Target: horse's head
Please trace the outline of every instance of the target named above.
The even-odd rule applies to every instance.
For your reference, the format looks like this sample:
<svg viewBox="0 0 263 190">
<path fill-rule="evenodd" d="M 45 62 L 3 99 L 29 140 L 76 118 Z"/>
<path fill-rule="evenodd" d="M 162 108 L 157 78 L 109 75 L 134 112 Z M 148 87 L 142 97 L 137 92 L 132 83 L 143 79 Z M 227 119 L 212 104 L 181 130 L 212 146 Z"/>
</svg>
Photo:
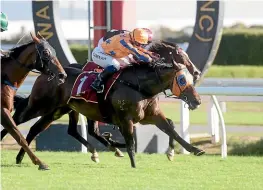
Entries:
<svg viewBox="0 0 263 190">
<path fill-rule="evenodd" d="M 194 73 L 194 70 L 190 70 L 187 66 L 188 64 L 192 64 L 187 54 L 178 46 L 174 44 L 171 44 L 167 42 L 164 42 L 153 45 L 150 49 L 152 51 L 159 54 L 164 60 L 162 61 L 166 62 L 162 64 L 156 63 L 153 64 L 159 65 L 163 65 L 168 68 L 172 69 L 173 75 L 172 73 L 173 78 L 169 86 L 173 94 L 182 100 L 186 102 L 191 110 L 196 109 L 201 103 L 201 99 L 199 95 L 196 91 L 194 85 L 195 80 L 197 79 L 197 75 L 199 76 L 200 73 Z"/>
<path fill-rule="evenodd" d="M 56 77 L 58 78 L 59 82 L 60 83 L 64 83 L 65 79 L 67 76 L 67 75 L 59 61 L 56 56 L 56 52 L 54 48 L 39 34 L 41 33 L 38 33 L 37 36 L 31 34 L 31 36 L 35 44 L 36 50 L 37 51 L 35 64 L 34 69 L 35 69 L 41 72 L 50 76 L 49 79 L 50 80 L 51 80 Z"/>
<path fill-rule="evenodd" d="M 201 99 L 194 86 L 194 83 L 193 76 L 188 70 L 185 65 L 181 64 L 178 64 L 174 62 L 174 67 L 176 71 L 175 76 L 174 78 L 170 90 L 171 88 L 172 93 L 180 99 L 187 103 L 189 105 L 189 109 L 193 110 L 197 108 L 201 103 Z"/>
<path fill-rule="evenodd" d="M 152 50 L 154 50 L 157 54 L 157 52 L 165 59 L 164 61 L 170 64 L 173 58 L 175 62 L 178 63 L 185 65 L 194 78 L 194 84 L 200 77 L 200 75 L 201 73 L 192 62 L 189 57 L 187 53 L 181 48 L 177 45 L 178 44 L 162 41 L 161 41 L 152 46 Z"/>
</svg>

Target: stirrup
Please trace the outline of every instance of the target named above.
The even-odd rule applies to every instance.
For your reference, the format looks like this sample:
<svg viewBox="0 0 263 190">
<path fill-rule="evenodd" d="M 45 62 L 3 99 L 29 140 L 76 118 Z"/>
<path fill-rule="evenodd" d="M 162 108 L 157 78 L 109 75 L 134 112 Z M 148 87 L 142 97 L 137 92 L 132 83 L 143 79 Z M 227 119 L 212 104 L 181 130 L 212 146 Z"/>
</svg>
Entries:
<svg viewBox="0 0 263 190">
<path fill-rule="evenodd" d="M 97 89 L 97 93 L 103 93 L 104 91 L 104 84 L 101 84 L 99 88 L 100 88 L 102 89 Z"/>
<path fill-rule="evenodd" d="M 98 84 L 94 81 L 91 85 L 92 88 L 98 93 L 103 93 L 104 89 L 104 84 L 100 84 L 102 83 Z"/>
</svg>

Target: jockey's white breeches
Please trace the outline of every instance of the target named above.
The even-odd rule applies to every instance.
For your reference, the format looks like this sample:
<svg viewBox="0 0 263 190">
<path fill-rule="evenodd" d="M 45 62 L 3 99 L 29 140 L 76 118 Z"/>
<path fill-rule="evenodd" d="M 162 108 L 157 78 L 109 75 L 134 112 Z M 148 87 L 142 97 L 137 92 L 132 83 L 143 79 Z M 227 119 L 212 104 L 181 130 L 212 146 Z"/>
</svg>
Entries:
<svg viewBox="0 0 263 190">
<path fill-rule="evenodd" d="M 98 47 L 102 48 L 101 47 L 101 45 L 104 41 L 103 40 L 103 36 L 98 42 L 97 48 Z"/>
<path fill-rule="evenodd" d="M 127 56 L 123 58 L 114 58 L 111 56 L 106 54 L 101 46 L 101 44 L 103 41 L 103 39 L 101 38 L 98 44 L 98 47 L 95 48 L 92 53 L 92 59 L 95 63 L 104 68 L 105 68 L 112 65 L 113 66 L 118 70 L 119 70 L 121 66 L 125 66 L 129 64 L 130 64 L 129 59 L 130 59 L 129 56 Z"/>
</svg>

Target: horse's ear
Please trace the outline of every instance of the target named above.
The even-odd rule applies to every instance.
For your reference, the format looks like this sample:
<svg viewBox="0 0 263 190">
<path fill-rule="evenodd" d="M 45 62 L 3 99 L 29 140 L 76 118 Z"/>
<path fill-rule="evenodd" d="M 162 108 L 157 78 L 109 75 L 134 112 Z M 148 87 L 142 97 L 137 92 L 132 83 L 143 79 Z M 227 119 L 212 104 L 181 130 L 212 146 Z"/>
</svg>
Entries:
<svg viewBox="0 0 263 190">
<path fill-rule="evenodd" d="M 37 36 L 46 41 L 46 39 L 41 35 L 39 31 L 37 32 Z"/>
<path fill-rule="evenodd" d="M 40 39 L 38 39 L 35 35 L 30 32 L 30 34 L 34 42 L 38 44 L 40 43 Z"/>
</svg>

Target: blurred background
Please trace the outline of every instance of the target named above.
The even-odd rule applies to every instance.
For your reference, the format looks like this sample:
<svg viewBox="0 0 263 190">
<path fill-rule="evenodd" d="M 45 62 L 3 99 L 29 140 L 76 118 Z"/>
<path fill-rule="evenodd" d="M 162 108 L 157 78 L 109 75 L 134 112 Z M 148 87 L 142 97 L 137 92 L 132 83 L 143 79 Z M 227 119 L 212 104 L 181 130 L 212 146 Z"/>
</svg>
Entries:
<svg viewBox="0 0 263 190">
<path fill-rule="evenodd" d="M 213 62 L 200 86 L 205 87 L 226 86 L 263 88 L 263 13 L 262 9 L 263 5 L 263 1 L 224 1 L 223 33 L 220 45 L 214 61 Z M 219 95 L 218 98 L 224 115 L 227 131 L 229 147 L 229 152 L 233 154 L 263 154 L 263 142 L 261 138 L 263 135 L 263 106 L 262 97 L 256 96 L 225 96 Z M 136 19 L 135 27 L 146 27 L 154 30 L 154 38 L 179 43 L 183 49 L 187 49 L 189 41 L 193 33 L 193 27 L 195 23 L 196 7 L 196 1 L 137 1 L 130 16 Z M 76 60 L 80 63 L 85 63 L 88 55 L 88 16 L 87 12 L 88 8 L 88 2 L 83 0 L 73 1 L 59 0 L 59 15 L 61 20 L 60 24 L 64 35 Z M 1 11 L 7 14 L 9 22 L 8 31 L 1 33 L 1 49 L 9 49 L 15 46 L 20 38 L 29 32 L 34 30 L 34 25 L 32 19 L 32 5 L 31 1 L 13 1 L 1 0 Z M 211 143 L 210 138 L 217 133 L 211 129 L 211 117 L 210 119 L 211 107 L 210 96 L 203 96 L 204 101 L 201 107 L 196 111 L 190 113 L 190 132 L 193 142 L 202 142 L 204 146 L 208 149 L 208 153 L 219 153 L 220 149 L 218 145 L 219 141 Z M 161 105 L 166 115 L 174 120 L 176 124 L 180 124 L 180 104 L 176 101 L 163 100 Z M 19 92 L 29 92 L 32 86 L 32 82 L 35 78 L 31 76 Z M 58 122 L 65 123 L 69 122 L 66 115 Z M 10 142 L 6 141 L 5 146 L 10 147 L 14 147 L 13 141 Z M 22 129 L 27 133 L 28 125 L 24 125 Z M 93 25 L 93 11 L 91 14 L 91 25 Z M 94 5 L 91 1 L 91 11 Z M 91 39 L 93 40 L 93 33 L 91 33 Z M 219 120 L 214 121 L 219 125 Z"/>
</svg>

